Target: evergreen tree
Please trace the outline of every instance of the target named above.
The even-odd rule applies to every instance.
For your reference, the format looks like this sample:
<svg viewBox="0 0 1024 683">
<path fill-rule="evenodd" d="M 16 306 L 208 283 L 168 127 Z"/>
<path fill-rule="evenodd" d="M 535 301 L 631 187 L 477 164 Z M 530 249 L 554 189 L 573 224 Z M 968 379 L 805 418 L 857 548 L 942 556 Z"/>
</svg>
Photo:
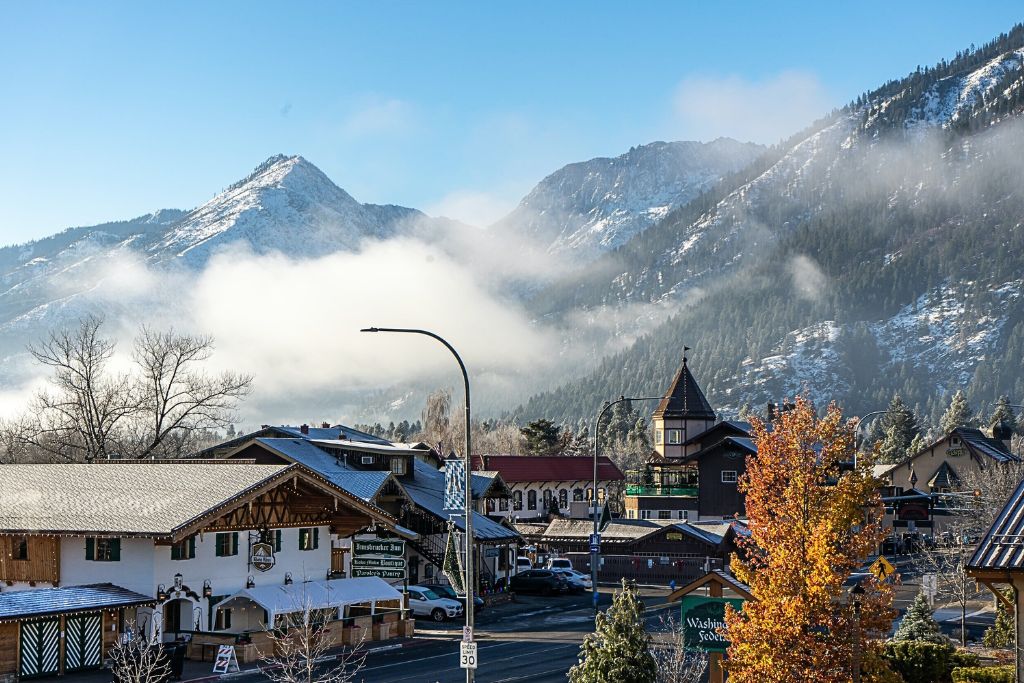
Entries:
<svg viewBox="0 0 1024 683">
<path fill-rule="evenodd" d="M 551 455 L 558 451 L 560 443 L 561 428 L 550 421 L 542 418 L 529 423 L 519 431 L 524 441 L 524 451 L 530 455 Z"/>
<path fill-rule="evenodd" d="M 915 439 L 921 435 L 917 417 L 911 409 L 904 404 L 900 395 L 896 393 L 892 398 L 886 412 L 878 422 L 880 428 L 879 463 L 891 463 L 900 462 L 914 452 L 911 447 Z"/>
<path fill-rule="evenodd" d="M 933 617 L 932 610 L 923 591 L 919 591 L 912 604 L 901 622 L 892 639 L 896 641 L 922 641 L 943 644 L 948 643 L 948 639 L 942 633 L 940 627 Z"/>
<path fill-rule="evenodd" d="M 940 428 L 943 434 L 947 434 L 957 427 L 970 427 L 974 425 L 974 418 L 966 397 L 962 390 L 958 390 L 953 396 L 949 405 L 942 417 L 940 423 Z"/>
<path fill-rule="evenodd" d="M 657 664 L 650 652 L 651 637 L 646 631 L 644 625 L 644 607 L 637 594 L 635 584 L 623 579 L 621 589 L 615 593 L 611 608 L 597 614 L 595 632 L 586 636 L 580 650 L 579 663 L 569 670 L 569 683 L 653 683 L 657 674 Z"/>
<path fill-rule="evenodd" d="M 994 410 L 988 422 L 990 429 L 1001 423 L 1009 427 L 1012 431 L 1016 433 L 1018 429 L 1017 421 L 1013 410 L 1009 405 L 1009 400 L 1006 395 L 1002 395 L 998 399 Z"/>
<path fill-rule="evenodd" d="M 999 601 L 996 620 L 993 626 L 988 628 L 983 635 L 983 642 L 986 647 L 999 648 L 1013 647 L 1015 640 L 1015 619 L 1013 613 L 1004 607 L 1003 602 Z M 1009 599 L 1013 599 L 1012 592 L 1004 590 L 1003 595 Z"/>
</svg>

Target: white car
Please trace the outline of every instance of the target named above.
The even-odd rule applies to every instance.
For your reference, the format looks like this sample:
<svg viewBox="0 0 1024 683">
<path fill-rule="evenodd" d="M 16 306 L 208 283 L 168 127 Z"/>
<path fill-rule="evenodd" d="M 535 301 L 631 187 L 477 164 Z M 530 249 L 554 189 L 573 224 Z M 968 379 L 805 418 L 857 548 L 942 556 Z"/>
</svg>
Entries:
<svg viewBox="0 0 1024 683">
<path fill-rule="evenodd" d="M 551 570 L 565 577 L 572 591 L 577 592 L 588 591 L 592 589 L 592 580 L 590 576 L 582 573 L 573 569 L 554 568 Z"/>
<path fill-rule="evenodd" d="M 573 566 L 570 560 L 566 558 L 552 558 L 548 560 L 546 568 L 556 570 L 573 570 Z"/>
<path fill-rule="evenodd" d="M 454 619 L 460 617 L 464 610 L 462 603 L 451 599 L 442 597 L 429 588 L 420 586 L 410 586 L 408 590 L 409 598 L 409 607 L 415 616 L 428 616 L 436 622 L 442 622 L 448 619 Z"/>
</svg>

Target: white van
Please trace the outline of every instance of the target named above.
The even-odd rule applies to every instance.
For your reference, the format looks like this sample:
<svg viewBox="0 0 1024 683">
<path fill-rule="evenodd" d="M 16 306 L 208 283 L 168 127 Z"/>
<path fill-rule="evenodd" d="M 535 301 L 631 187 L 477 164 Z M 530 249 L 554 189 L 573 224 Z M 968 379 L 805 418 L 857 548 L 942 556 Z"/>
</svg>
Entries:
<svg viewBox="0 0 1024 683">
<path fill-rule="evenodd" d="M 533 568 L 532 562 L 529 557 L 522 556 L 516 557 L 516 572 L 517 574 L 523 571 L 529 570 Z"/>
<path fill-rule="evenodd" d="M 570 560 L 566 558 L 552 558 L 548 560 L 546 568 L 550 569 L 567 570 L 574 570 L 573 566 Z"/>
</svg>

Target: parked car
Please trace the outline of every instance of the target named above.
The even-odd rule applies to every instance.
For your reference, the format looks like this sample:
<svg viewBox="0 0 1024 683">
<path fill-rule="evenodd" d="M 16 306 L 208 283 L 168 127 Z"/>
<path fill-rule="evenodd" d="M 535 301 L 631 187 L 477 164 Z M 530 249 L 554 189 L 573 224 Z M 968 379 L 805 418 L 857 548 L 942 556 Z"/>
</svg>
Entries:
<svg viewBox="0 0 1024 683">
<path fill-rule="evenodd" d="M 528 570 L 533 568 L 533 564 L 529 557 L 519 556 L 516 560 L 516 571 L 517 573 Z"/>
<path fill-rule="evenodd" d="M 543 569 L 531 569 L 517 574 L 511 578 L 510 583 L 511 590 L 522 593 L 538 593 L 544 596 L 568 592 L 569 587 L 568 582 L 564 576 L 551 570 Z"/>
<path fill-rule="evenodd" d="M 573 570 L 573 566 L 570 560 L 566 558 L 552 558 L 548 560 L 546 567 L 548 569 Z"/>
<path fill-rule="evenodd" d="M 553 569 L 551 570 L 558 573 L 566 578 L 571 592 L 582 592 L 592 590 L 592 581 L 590 576 L 582 573 L 573 569 Z"/>
<path fill-rule="evenodd" d="M 465 601 L 464 596 L 459 596 L 452 586 L 445 584 L 425 584 L 424 587 L 428 588 L 442 597 L 457 601 L 464 605 Z M 484 608 L 485 602 L 480 596 L 474 596 L 474 614 L 479 614 Z"/>
<path fill-rule="evenodd" d="M 423 586 L 410 586 L 408 589 L 410 609 L 415 616 L 428 616 L 436 622 L 442 622 L 448 619 L 453 619 L 461 616 L 464 611 L 462 603 L 440 595 L 430 588 Z"/>
</svg>

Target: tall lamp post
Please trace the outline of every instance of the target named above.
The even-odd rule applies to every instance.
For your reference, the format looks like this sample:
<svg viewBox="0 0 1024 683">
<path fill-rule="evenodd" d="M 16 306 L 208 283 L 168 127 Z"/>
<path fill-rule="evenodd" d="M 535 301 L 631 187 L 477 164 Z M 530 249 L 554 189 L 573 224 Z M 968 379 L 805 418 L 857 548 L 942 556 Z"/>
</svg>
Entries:
<svg viewBox="0 0 1024 683">
<path fill-rule="evenodd" d="M 853 466 L 856 470 L 857 462 L 857 458 L 859 453 L 859 449 L 863 440 L 862 433 L 862 427 L 866 426 L 874 416 L 876 416 L 889 413 L 894 411 L 887 410 L 879 410 L 870 412 L 861 417 L 858 422 L 855 432 L 855 446 Z"/>
<path fill-rule="evenodd" d="M 465 490 L 465 524 L 466 546 L 465 579 L 465 624 L 471 634 L 474 624 L 474 596 L 475 592 L 474 575 L 474 538 L 472 528 L 472 483 L 470 385 L 467 369 L 459 354 L 449 342 L 437 334 L 426 330 L 411 328 L 386 328 L 370 327 L 360 330 L 364 332 L 407 333 L 428 336 L 443 344 L 456 359 L 463 376 L 465 397 L 465 440 L 464 444 Z M 473 683 L 475 670 L 471 668 L 466 668 L 466 683 Z"/>
<path fill-rule="evenodd" d="M 615 405 L 627 401 L 641 401 L 656 400 L 660 401 L 663 397 L 621 397 L 605 405 L 600 412 L 595 423 L 594 442 L 592 503 L 593 533 L 590 540 L 592 595 L 592 602 L 595 613 L 597 612 L 599 595 L 598 590 L 599 532 L 598 499 L 598 461 L 600 430 L 600 423 L 606 412 Z M 608 496 L 606 494 L 605 505 L 607 505 Z"/>
</svg>

